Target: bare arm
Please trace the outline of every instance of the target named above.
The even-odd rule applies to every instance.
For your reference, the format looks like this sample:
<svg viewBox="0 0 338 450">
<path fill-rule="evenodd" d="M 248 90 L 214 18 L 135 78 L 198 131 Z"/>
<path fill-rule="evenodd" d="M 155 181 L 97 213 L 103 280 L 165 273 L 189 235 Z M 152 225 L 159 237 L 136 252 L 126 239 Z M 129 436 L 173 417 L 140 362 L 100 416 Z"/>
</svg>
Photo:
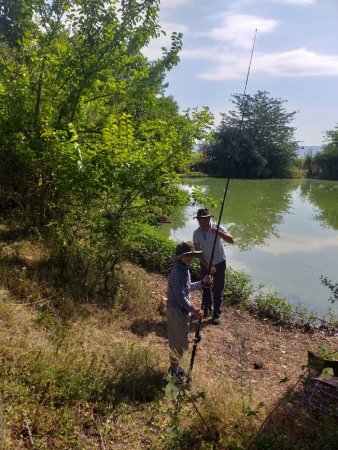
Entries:
<svg viewBox="0 0 338 450">
<path fill-rule="evenodd" d="M 223 231 L 219 229 L 218 231 L 218 235 L 226 242 L 232 244 L 234 243 L 234 239 L 232 235 L 228 232 L 227 231 Z M 217 228 L 218 227 L 213 227 L 211 231 L 212 231 L 213 234 L 216 234 Z"/>
</svg>

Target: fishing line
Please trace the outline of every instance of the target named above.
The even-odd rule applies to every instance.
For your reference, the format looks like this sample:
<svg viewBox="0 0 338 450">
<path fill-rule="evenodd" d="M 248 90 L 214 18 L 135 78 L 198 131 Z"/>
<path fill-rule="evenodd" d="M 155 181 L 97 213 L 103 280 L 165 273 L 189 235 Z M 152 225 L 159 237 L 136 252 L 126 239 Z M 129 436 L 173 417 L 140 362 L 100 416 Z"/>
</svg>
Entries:
<svg viewBox="0 0 338 450">
<path fill-rule="evenodd" d="M 228 190 L 230 180 L 230 176 L 228 176 L 227 179 L 220 211 L 219 218 L 217 224 L 215 236 L 211 255 L 208 270 L 208 275 L 210 275 L 211 271 L 214 254 L 221 220 L 224 206 Z M 188 384 L 191 380 L 191 376 L 192 372 L 198 344 L 201 340 L 202 336 L 200 331 L 201 329 L 202 318 L 199 318 L 198 324 L 196 329 L 189 368 L 187 376 Z M 257 29 L 256 28 L 250 57 L 243 94 L 244 102 L 245 99 L 248 82 L 253 56 L 257 33 Z M 243 128 L 244 119 L 247 107 L 247 102 L 245 102 L 242 111 L 240 126 L 238 132 L 237 138 L 237 142 L 239 142 L 239 138 L 241 135 Z M 201 309 L 204 309 L 205 303 L 205 294 L 203 294 L 202 301 Z"/>
</svg>

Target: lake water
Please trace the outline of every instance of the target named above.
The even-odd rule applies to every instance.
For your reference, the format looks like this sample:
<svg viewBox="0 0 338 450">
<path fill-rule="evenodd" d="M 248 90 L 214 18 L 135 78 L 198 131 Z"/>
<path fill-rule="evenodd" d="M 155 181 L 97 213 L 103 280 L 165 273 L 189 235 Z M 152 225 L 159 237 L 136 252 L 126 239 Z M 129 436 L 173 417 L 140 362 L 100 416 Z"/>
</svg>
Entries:
<svg viewBox="0 0 338 450">
<path fill-rule="evenodd" d="M 280 296 L 287 297 L 293 305 L 300 304 L 323 315 L 330 306 L 338 313 L 338 304 L 331 305 L 328 300 L 331 295 L 330 290 L 321 284 L 320 275 L 326 276 L 334 282 L 338 284 L 338 181 L 306 180 L 230 180 L 221 222 L 231 233 L 236 241 L 234 247 L 226 243 L 227 261 L 234 270 L 243 270 L 250 275 L 255 285 L 264 284 L 263 291 L 277 291 Z M 171 223 L 161 226 L 163 233 L 177 241 L 192 240 L 193 231 L 198 225 L 194 217 L 198 208 L 205 205 L 192 206 L 179 210 L 171 217 Z M 191 191 L 195 186 L 201 188 L 205 194 L 216 199 L 221 203 L 227 179 L 197 178 L 184 180 L 182 185 L 184 189 Z M 220 204 L 217 208 L 209 208 L 217 224 L 220 208 Z"/>
</svg>

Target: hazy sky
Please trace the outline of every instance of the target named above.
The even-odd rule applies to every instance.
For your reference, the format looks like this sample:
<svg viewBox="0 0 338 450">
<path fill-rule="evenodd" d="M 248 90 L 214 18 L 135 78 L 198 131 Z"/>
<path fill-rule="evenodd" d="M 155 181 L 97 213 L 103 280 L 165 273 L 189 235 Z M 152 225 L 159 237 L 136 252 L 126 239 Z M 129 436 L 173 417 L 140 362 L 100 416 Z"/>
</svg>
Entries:
<svg viewBox="0 0 338 450">
<path fill-rule="evenodd" d="M 219 124 L 219 113 L 228 111 L 231 107 L 230 98 L 233 93 L 243 93 L 256 28 L 257 35 L 247 90 L 247 94 L 254 94 L 259 90 L 268 91 L 271 97 L 286 100 L 285 109 L 289 112 L 298 111 L 293 124 L 297 129 L 295 138 L 305 145 L 319 145 L 323 143 L 325 130 L 333 130 L 338 123 L 338 0 L 161 0 L 160 22 L 168 35 L 150 44 L 146 55 L 152 59 L 160 55 L 162 46 L 169 45 L 171 32 L 176 31 L 183 33 L 183 46 L 180 63 L 168 75 L 169 86 L 167 93 L 174 96 L 181 108 L 209 106 Z"/>
</svg>

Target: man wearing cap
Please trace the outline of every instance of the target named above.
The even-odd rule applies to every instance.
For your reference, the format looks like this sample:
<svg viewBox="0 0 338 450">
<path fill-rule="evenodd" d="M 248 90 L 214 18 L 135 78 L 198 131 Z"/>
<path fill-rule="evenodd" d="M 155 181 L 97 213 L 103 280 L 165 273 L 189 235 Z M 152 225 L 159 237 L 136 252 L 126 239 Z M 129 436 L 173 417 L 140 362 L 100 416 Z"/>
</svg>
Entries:
<svg viewBox="0 0 338 450">
<path fill-rule="evenodd" d="M 193 236 L 194 249 L 197 251 L 202 250 L 204 254 L 200 256 L 201 270 L 201 276 L 208 274 L 210 262 L 211 264 L 211 272 L 213 275 L 213 283 L 211 288 L 204 288 L 204 303 L 203 301 L 204 316 L 207 317 L 211 312 L 213 299 L 213 314 L 212 323 L 218 325 L 220 322 L 221 307 L 225 282 L 226 259 L 226 255 L 222 241 L 233 244 L 234 240 L 232 236 L 224 227 L 220 225 L 218 230 L 213 257 L 211 262 L 212 253 L 215 240 L 215 236 L 217 231 L 217 226 L 211 223 L 211 216 L 207 208 L 203 208 L 198 210 L 196 217 L 198 221 L 199 227 L 194 231 Z"/>
<path fill-rule="evenodd" d="M 184 351 L 188 349 L 189 312 L 200 318 L 203 318 L 203 310 L 194 306 L 190 301 L 190 292 L 195 290 L 202 289 L 203 286 L 211 283 L 211 276 L 205 274 L 203 280 L 192 283 L 190 273 L 188 266 L 193 258 L 202 254 L 202 250 L 195 251 L 191 243 L 180 243 L 176 249 L 176 261 L 170 272 L 168 282 L 167 305 L 167 320 L 169 347 L 169 352 L 170 366 L 167 372 L 171 375 L 175 375 L 180 377 L 184 376 L 184 370 L 178 366 L 183 355 Z"/>
</svg>

